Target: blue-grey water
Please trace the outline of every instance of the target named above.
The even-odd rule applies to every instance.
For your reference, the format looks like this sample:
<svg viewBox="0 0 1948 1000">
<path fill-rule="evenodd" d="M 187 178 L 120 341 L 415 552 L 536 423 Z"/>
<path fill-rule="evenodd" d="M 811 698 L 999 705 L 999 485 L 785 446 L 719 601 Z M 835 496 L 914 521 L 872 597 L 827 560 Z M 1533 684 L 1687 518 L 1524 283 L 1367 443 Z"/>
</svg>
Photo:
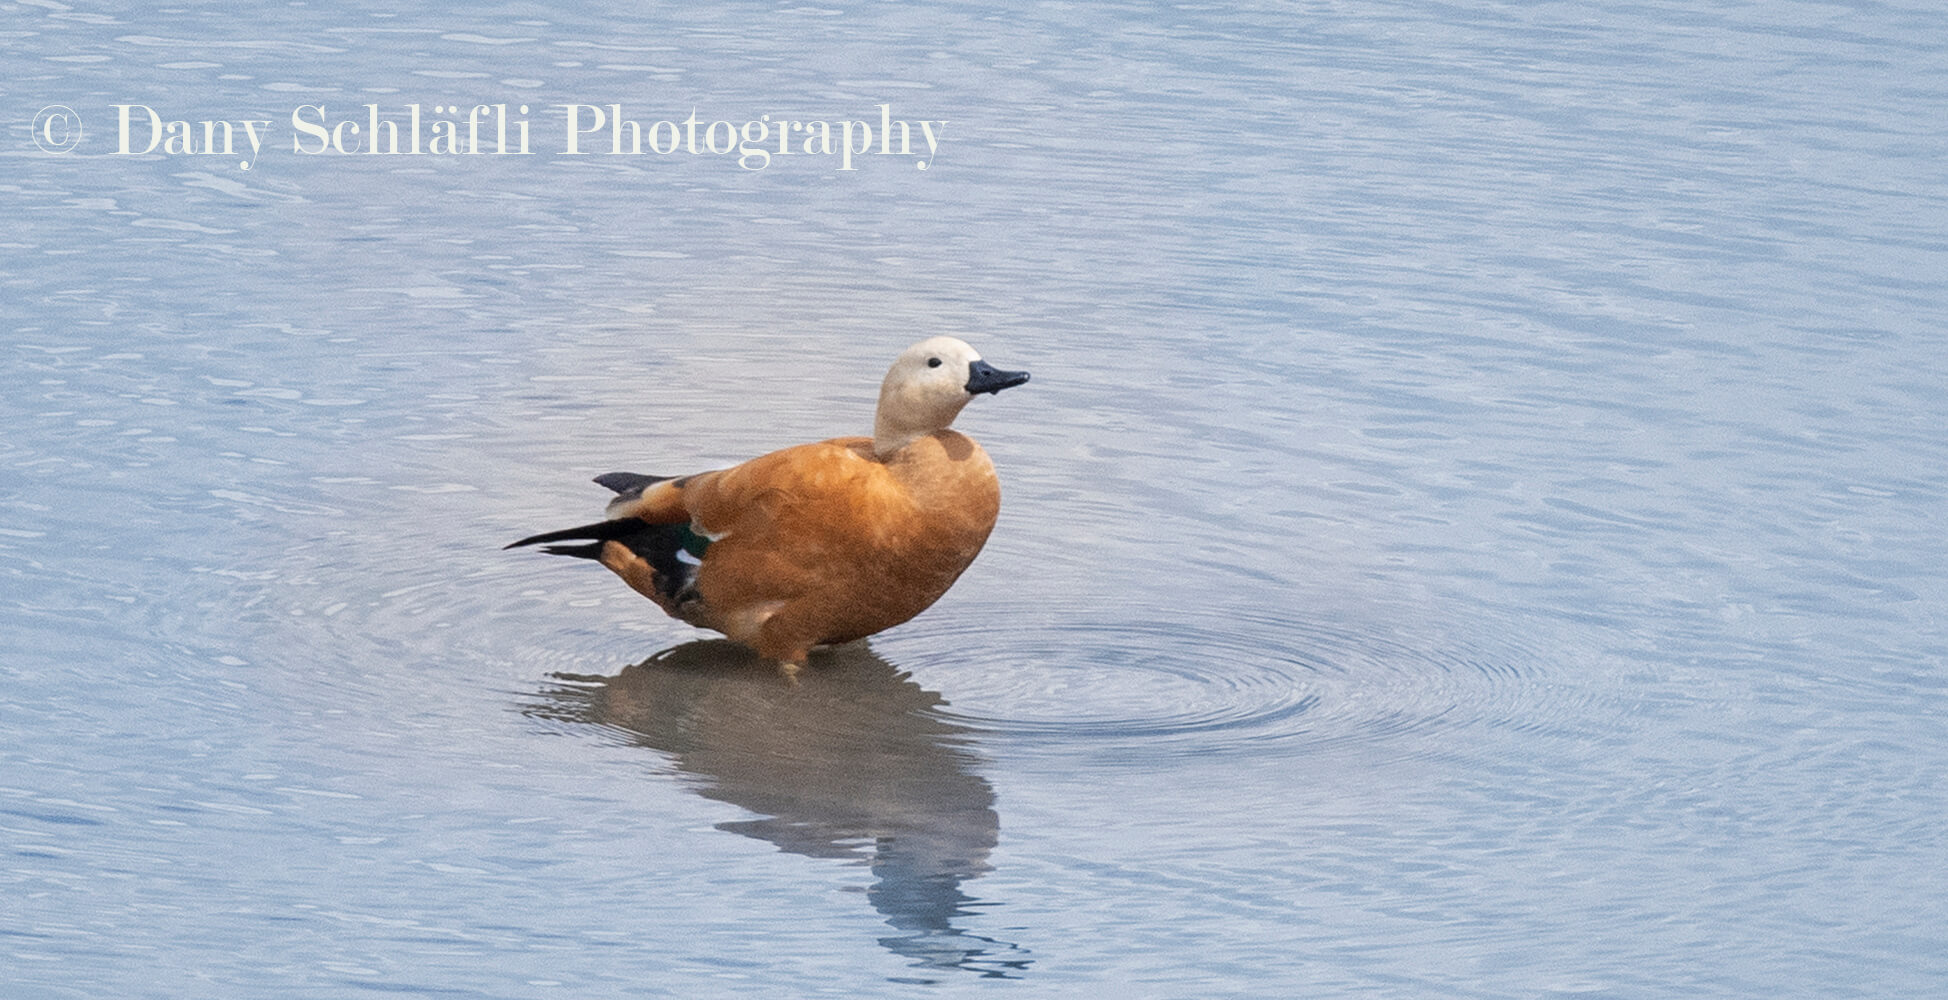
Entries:
<svg viewBox="0 0 1948 1000">
<path fill-rule="evenodd" d="M 0 992 L 9 998 L 353 996 L 1918 997 L 1948 989 L 1948 130 L 1948 20 L 1925 2 L 1081 4 L 449 4 L 419 13 L 365 1 L 257 6 L 22 0 L 0 10 Z M 821 656 L 799 688 L 657 612 L 599 568 L 499 546 L 597 513 L 601 471 L 688 472 L 869 425 L 877 379 L 900 347 L 945 331 L 1035 378 L 963 414 L 1002 470 L 1006 507 L 986 552 L 944 601 L 908 625 Z M 736 153 L 674 152 L 564 154 L 566 104 L 622 115 L 667 149 L 687 116 L 709 123 L 907 120 L 911 153 L 793 151 L 746 170 Z M 409 133 L 411 105 L 460 143 L 475 104 L 528 123 L 529 153 L 338 153 L 307 126 L 368 124 L 366 104 Z M 205 152 L 202 121 L 264 121 L 262 149 Z M 946 122 L 923 157 L 918 121 Z"/>
</svg>

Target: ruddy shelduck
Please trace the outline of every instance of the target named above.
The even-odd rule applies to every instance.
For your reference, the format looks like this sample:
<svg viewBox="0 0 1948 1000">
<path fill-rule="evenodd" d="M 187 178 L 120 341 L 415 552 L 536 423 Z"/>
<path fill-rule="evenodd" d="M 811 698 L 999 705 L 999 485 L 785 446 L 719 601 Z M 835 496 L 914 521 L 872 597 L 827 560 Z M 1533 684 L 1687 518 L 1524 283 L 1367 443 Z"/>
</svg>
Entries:
<svg viewBox="0 0 1948 1000">
<path fill-rule="evenodd" d="M 949 427 L 969 400 L 1028 382 L 1028 372 L 997 370 L 959 339 L 941 336 L 915 343 L 894 361 L 881 386 L 872 437 L 844 437 L 786 448 L 725 469 L 672 478 L 616 472 L 594 480 L 615 492 L 604 521 L 524 538 L 506 547 L 577 540 L 583 544 L 550 545 L 543 551 L 597 560 L 675 619 L 721 633 L 779 664 L 788 677 L 802 668 L 812 647 L 856 640 L 903 623 L 929 607 L 948 590 L 981 550 L 997 519 L 1001 495 L 994 465 L 977 442 Z"/>
</svg>

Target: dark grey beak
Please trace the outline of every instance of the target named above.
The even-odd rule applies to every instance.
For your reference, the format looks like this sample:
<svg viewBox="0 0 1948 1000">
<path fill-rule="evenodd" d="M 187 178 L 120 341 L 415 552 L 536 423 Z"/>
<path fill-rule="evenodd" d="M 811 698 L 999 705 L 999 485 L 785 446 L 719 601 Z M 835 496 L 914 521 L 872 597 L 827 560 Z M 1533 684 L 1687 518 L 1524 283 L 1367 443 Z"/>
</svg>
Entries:
<svg viewBox="0 0 1948 1000">
<path fill-rule="evenodd" d="M 1028 382 L 1031 374 L 1025 371 L 1004 371 L 996 369 L 982 360 L 974 360 L 969 367 L 970 376 L 965 388 L 969 394 L 993 393 Z"/>
</svg>

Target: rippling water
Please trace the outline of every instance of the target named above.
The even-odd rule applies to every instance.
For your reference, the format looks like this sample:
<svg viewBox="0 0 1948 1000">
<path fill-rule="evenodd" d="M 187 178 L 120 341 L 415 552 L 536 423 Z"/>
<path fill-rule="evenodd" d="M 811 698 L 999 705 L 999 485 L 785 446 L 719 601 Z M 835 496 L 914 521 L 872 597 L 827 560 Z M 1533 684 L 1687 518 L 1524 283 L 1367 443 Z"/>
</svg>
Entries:
<svg viewBox="0 0 1948 1000">
<path fill-rule="evenodd" d="M 1016 992 L 1156 996 L 1927 996 L 1948 983 L 1943 901 L 1946 383 L 1945 29 L 1929 6 L 1766 4 L 779 7 L 736 3 L 685 13 L 451 6 L 433 16 L 347 3 L 258 10 L 17 3 L 0 41 L 0 208 L 0 680 L 0 945 L 9 996 L 706 996 Z M 934 610 L 867 643 L 821 653 L 801 687 L 654 611 L 602 571 L 498 547 L 596 510 L 600 471 L 688 472 L 869 425 L 873 388 L 898 348 L 949 331 L 1036 379 L 962 416 L 1002 469 L 1006 509 L 982 559 Z M 933 161 L 780 159 L 755 172 L 722 155 L 560 157 L 558 104 L 615 104 L 642 120 L 919 118 L 947 122 Z M 506 103 L 533 107 L 530 157 L 312 155 L 292 150 L 291 111 Z M 115 104 L 146 104 L 167 120 L 271 120 L 257 156 L 117 154 Z M 69 106 L 85 127 L 70 153 L 41 152 L 37 111 Z"/>
</svg>

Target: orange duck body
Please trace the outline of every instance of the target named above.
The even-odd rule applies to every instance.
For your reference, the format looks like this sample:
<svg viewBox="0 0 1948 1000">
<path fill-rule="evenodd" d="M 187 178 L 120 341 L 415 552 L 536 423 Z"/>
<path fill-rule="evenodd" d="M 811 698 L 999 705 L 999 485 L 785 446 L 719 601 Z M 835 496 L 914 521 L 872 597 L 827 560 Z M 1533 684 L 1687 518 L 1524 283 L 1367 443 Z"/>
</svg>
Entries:
<svg viewBox="0 0 1948 1000">
<path fill-rule="evenodd" d="M 720 632 L 795 673 L 812 647 L 860 639 L 910 620 L 940 598 L 979 554 L 998 516 L 1001 489 L 992 462 L 977 442 L 947 426 L 972 396 L 1027 382 L 1028 373 L 996 371 L 958 339 L 936 337 L 908 349 L 889 371 L 882 388 L 875 436 L 839 438 L 786 448 L 729 468 L 672 479 L 613 472 L 596 480 L 617 492 L 604 522 L 528 537 L 508 547 L 583 538 L 586 544 L 550 546 L 547 551 L 596 559 L 676 619 Z"/>
</svg>

